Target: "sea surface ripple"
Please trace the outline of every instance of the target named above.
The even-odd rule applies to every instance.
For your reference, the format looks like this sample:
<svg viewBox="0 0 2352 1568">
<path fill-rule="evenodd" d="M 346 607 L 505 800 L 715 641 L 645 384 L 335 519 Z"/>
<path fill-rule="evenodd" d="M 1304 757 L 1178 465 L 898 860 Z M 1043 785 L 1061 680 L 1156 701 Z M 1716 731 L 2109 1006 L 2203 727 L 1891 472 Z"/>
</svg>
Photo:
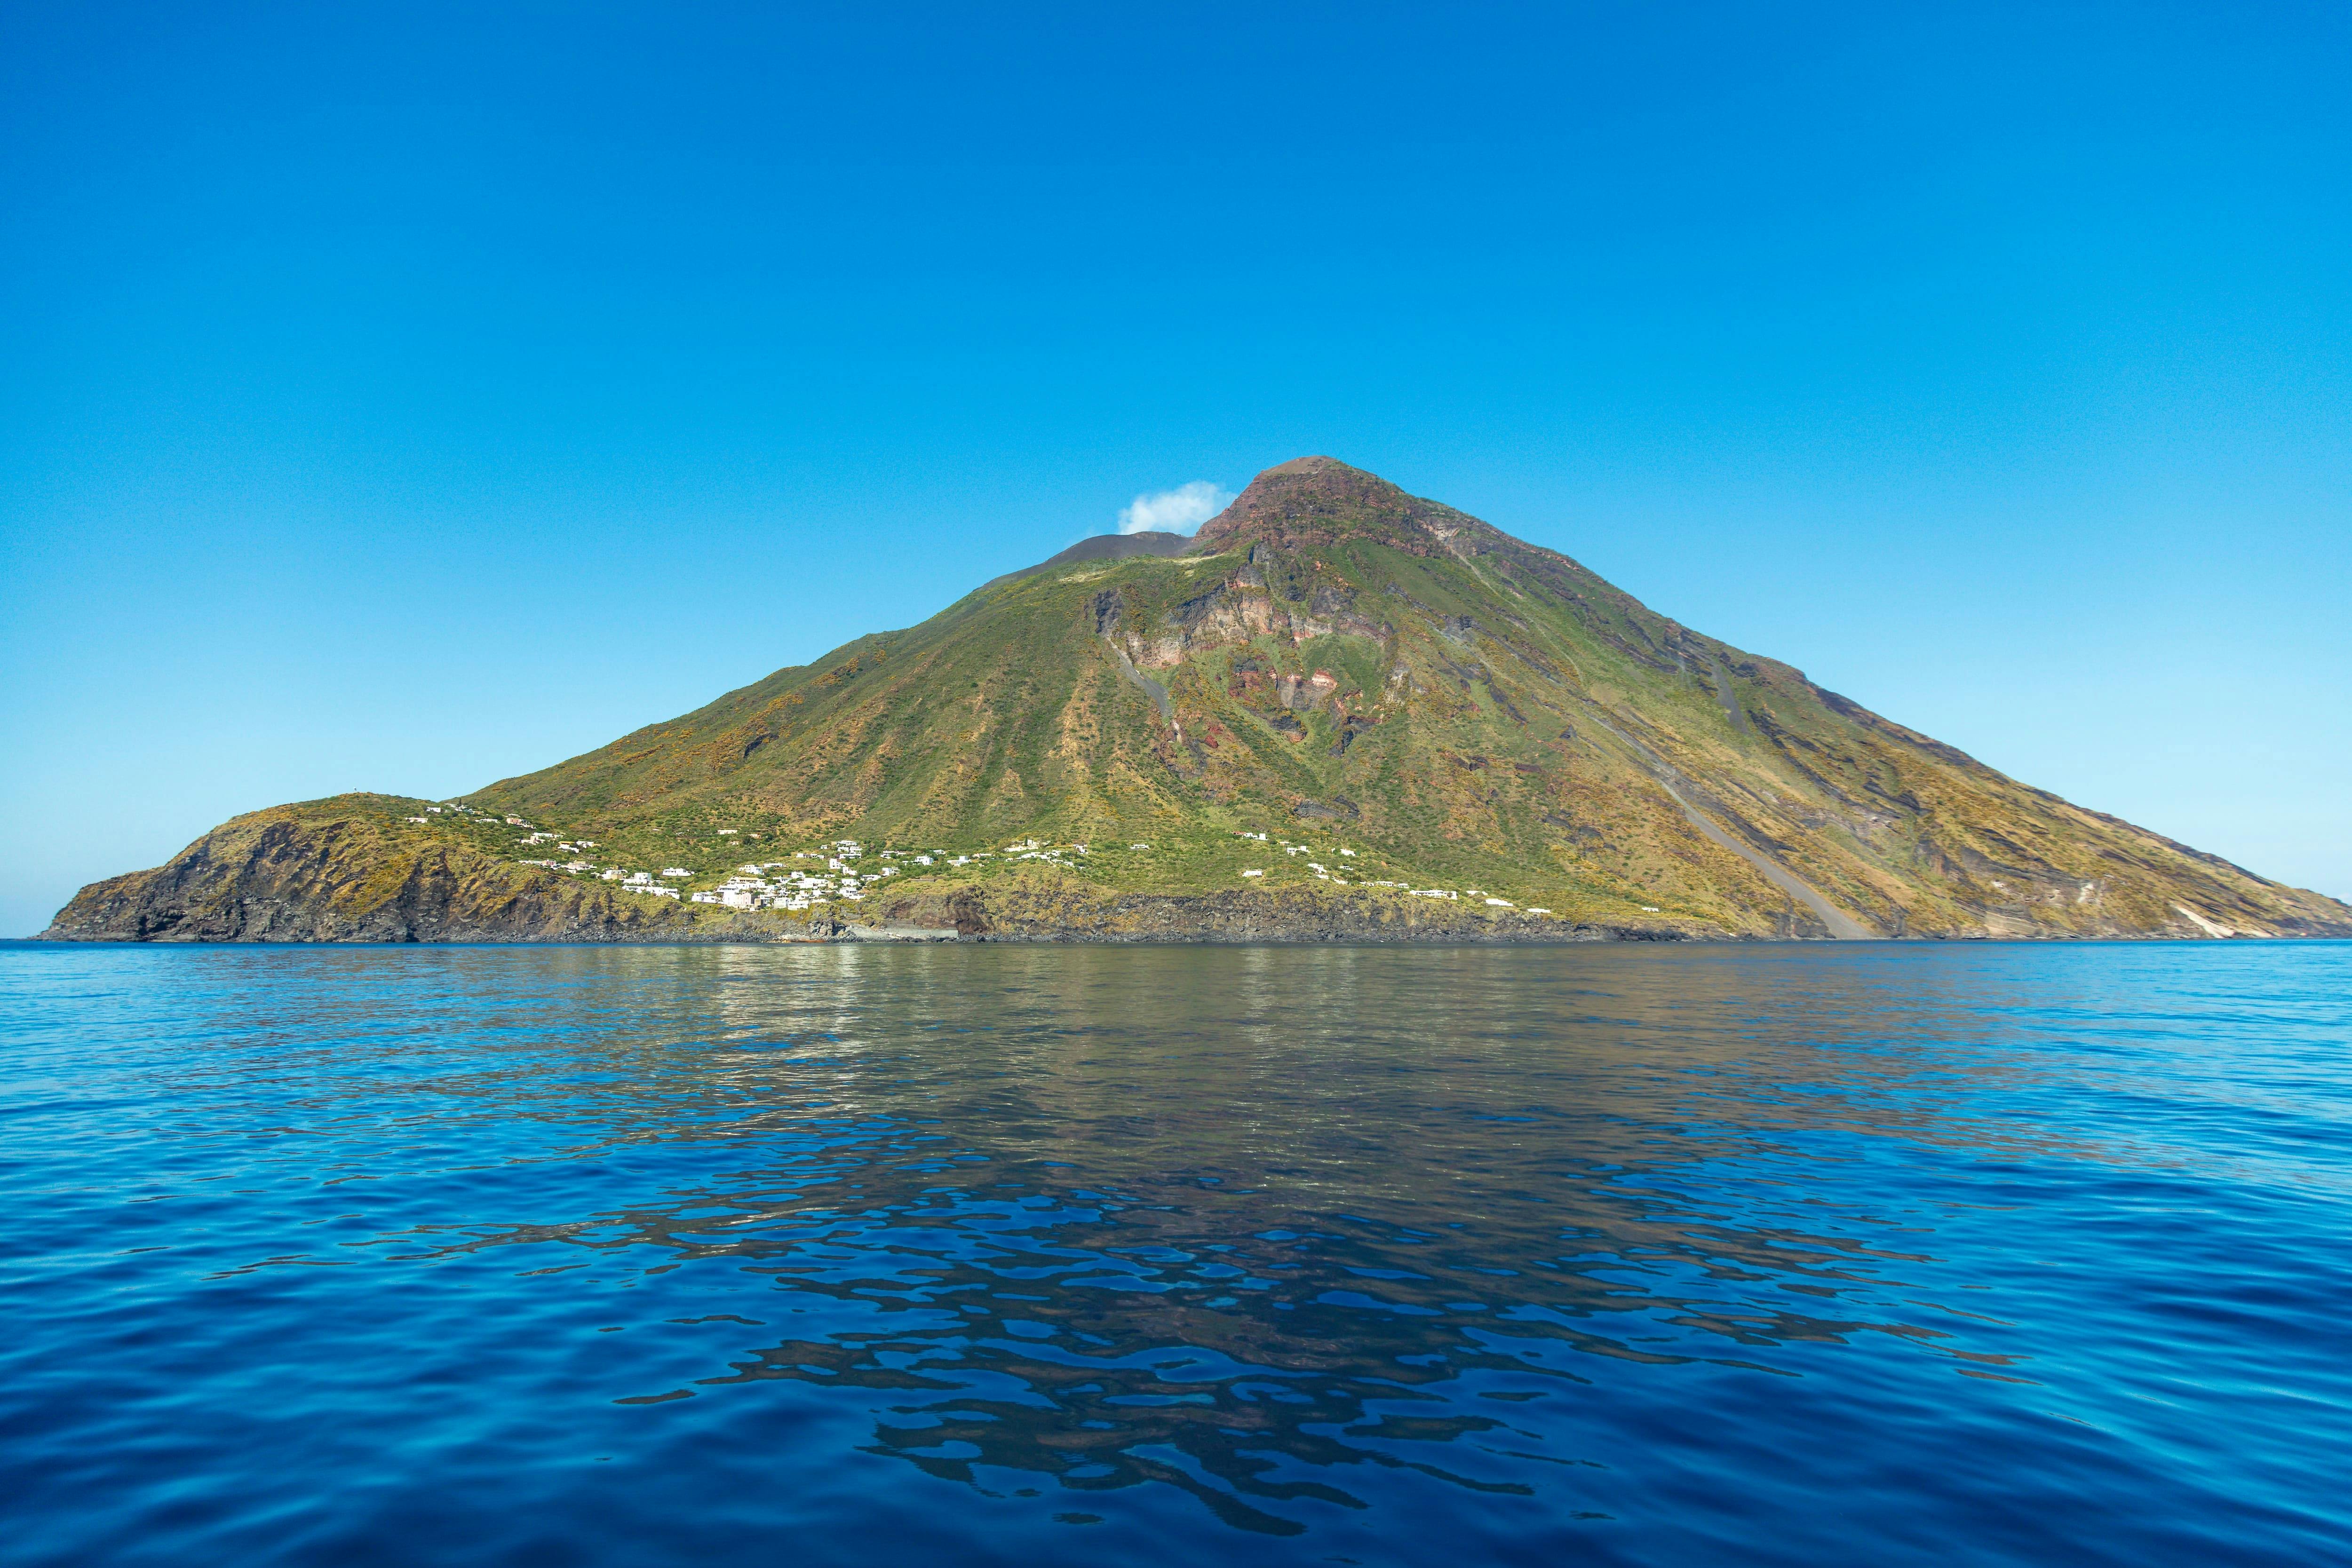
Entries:
<svg viewBox="0 0 2352 1568">
<path fill-rule="evenodd" d="M 0 1481 L 6 1559 L 20 1563 L 1790 1563 L 2342 1564 L 2352 1552 L 2352 944 L 1526 948 L 0 947 Z"/>
</svg>

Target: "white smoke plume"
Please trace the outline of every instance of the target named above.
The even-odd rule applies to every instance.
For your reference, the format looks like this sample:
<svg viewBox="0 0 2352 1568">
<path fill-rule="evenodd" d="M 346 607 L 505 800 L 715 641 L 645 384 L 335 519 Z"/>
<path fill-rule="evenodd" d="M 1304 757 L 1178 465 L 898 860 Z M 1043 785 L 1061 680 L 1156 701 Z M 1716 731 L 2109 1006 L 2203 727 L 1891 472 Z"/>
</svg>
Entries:
<svg viewBox="0 0 2352 1568">
<path fill-rule="evenodd" d="M 1120 511 L 1118 531 L 1123 534 L 1153 531 L 1190 534 L 1229 506 L 1236 497 L 1210 481 L 1197 480 L 1169 490 L 1136 497 L 1131 504 Z"/>
</svg>

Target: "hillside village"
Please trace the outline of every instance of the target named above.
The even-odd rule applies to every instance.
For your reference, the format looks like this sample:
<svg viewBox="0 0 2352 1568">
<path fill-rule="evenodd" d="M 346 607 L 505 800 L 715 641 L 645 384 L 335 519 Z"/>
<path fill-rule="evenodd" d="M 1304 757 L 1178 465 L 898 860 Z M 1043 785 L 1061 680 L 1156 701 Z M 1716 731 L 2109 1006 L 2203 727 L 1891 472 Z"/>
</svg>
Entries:
<svg viewBox="0 0 2352 1568">
<path fill-rule="evenodd" d="M 1114 881 L 1130 880 L 1117 873 L 1136 869 L 1133 856 L 1170 855 L 1170 848 L 1139 841 L 1110 847 L 1111 864 L 1089 843 L 1050 844 L 1032 836 L 992 849 L 874 849 L 851 838 L 792 851 L 785 858 L 741 861 L 722 873 L 673 864 L 648 871 L 591 857 L 598 841 L 542 829 L 519 815 L 488 812 L 460 800 L 447 800 L 404 817 L 409 824 L 460 823 L 490 830 L 517 848 L 545 845 L 571 858 L 513 855 L 515 862 L 575 877 L 614 883 L 617 892 L 745 911 L 810 912 L 862 903 L 890 878 L 958 873 L 966 876 L 1034 862 L 1036 866 Z M 1237 846 L 1264 844 L 1267 864 L 1242 865 L 1234 877 L 1242 885 L 1264 885 L 1271 872 L 1277 881 L 1309 880 L 1339 888 L 1353 886 L 1428 900 L 1474 903 L 1518 914 L 1558 918 L 1549 907 L 1516 903 L 1478 886 L 1414 885 L 1429 880 L 1363 874 L 1373 870 L 1393 870 L 1367 850 L 1335 844 L 1318 845 L 1258 831 L 1234 831 Z M 744 830 L 722 827 L 710 831 L 714 841 L 744 841 Z M 1304 857 L 1329 854 L 1331 862 Z"/>
</svg>

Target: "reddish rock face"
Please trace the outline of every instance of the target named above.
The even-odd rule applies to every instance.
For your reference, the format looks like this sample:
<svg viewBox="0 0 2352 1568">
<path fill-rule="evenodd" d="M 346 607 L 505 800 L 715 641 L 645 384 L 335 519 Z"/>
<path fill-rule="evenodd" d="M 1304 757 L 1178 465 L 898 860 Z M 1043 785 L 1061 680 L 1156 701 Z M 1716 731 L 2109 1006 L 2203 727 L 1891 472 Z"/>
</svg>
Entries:
<svg viewBox="0 0 2352 1568">
<path fill-rule="evenodd" d="M 1339 680 L 1326 670 L 1317 669 L 1311 675 L 1284 674 L 1274 676 L 1273 683 L 1276 700 L 1283 708 L 1303 711 L 1316 708 L 1339 690 Z"/>
<path fill-rule="evenodd" d="M 1194 552 L 1231 550 L 1246 542 L 1263 542 L 1281 550 L 1329 544 L 1349 537 L 1378 536 L 1381 542 L 1417 555 L 1434 554 L 1441 537 L 1429 528 L 1430 521 L 1449 522 L 1460 514 L 1411 496 L 1391 483 L 1328 457 L 1308 455 L 1261 472 L 1226 510 L 1202 526 L 1195 538 Z"/>
</svg>

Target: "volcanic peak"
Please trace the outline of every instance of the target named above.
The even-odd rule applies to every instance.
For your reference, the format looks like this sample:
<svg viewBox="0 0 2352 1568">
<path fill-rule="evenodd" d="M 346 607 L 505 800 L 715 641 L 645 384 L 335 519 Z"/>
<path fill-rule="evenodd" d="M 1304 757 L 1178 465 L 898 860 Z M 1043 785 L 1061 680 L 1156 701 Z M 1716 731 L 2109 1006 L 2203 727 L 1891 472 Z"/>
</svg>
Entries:
<svg viewBox="0 0 2352 1568">
<path fill-rule="evenodd" d="M 1193 551 L 1212 554 L 1262 542 L 1284 549 L 1335 544 L 1346 538 L 1370 538 L 1424 557 L 1434 552 L 1437 541 L 1427 525 L 1433 520 L 1451 521 L 1460 517 L 1449 508 L 1412 497 L 1387 480 L 1327 456 L 1310 455 L 1291 460 L 1261 472 L 1228 508 L 1201 527 Z"/>
</svg>

